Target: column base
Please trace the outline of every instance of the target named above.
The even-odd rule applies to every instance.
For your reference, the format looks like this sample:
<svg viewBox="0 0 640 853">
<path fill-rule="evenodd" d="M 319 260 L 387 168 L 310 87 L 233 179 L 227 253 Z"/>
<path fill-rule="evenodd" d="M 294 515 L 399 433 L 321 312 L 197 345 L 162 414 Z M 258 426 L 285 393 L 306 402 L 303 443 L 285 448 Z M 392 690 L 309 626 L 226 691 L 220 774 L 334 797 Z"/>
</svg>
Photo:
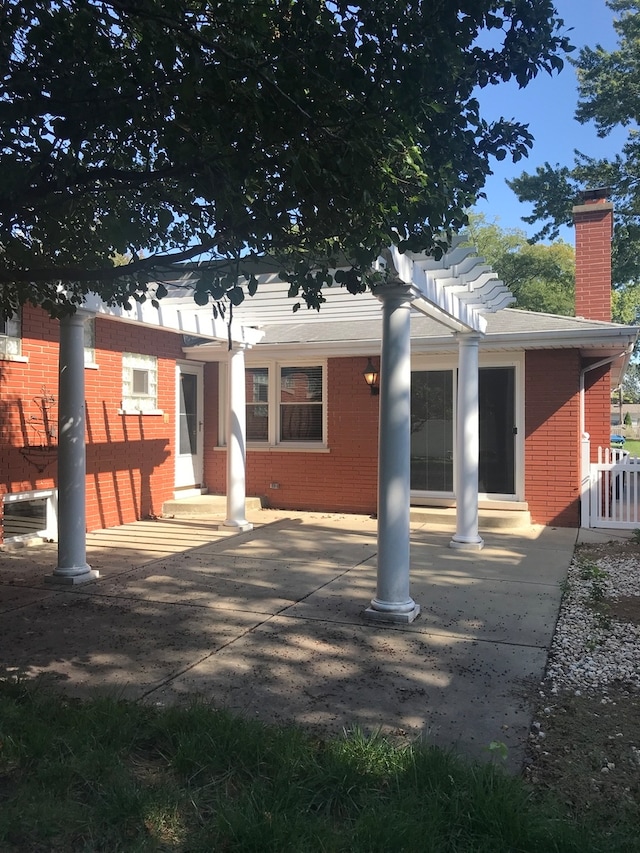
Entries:
<svg viewBox="0 0 640 853">
<path fill-rule="evenodd" d="M 253 530 L 253 524 L 245 520 L 239 521 L 228 519 L 223 522 L 223 527 L 232 527 L 237 529 L 243 532 L 247 532 Z"/>
<path fill-rule="evenodd" d="M 454 549 L 472 551 L 478 551 L 483 549 L 484 545 L 484 541 L 481 537 L 471 538 L 462 537 L 458 538 L 454 535 L 449 544 L 449 547 Z"/>
<path fill-rule="evenodd" d="M 363 616 L 366 621 L 391 623 L 400 624 L 411 624 L 420 614 L 421 610 L 420 605 L 414 604 L 413 608 L 406 612 L 402 612 L 377 610 L 370 606 L 364 611 Z"/>
<path fill-rule="evenodd" d="M 99 571 L 90 569 L 78 574 L 56 574 L 55 570 L 51 575 L 45 576 L 45 583 L 67 586 L 79 585 L 97 580 L 100 576 Z"/>
</svg>

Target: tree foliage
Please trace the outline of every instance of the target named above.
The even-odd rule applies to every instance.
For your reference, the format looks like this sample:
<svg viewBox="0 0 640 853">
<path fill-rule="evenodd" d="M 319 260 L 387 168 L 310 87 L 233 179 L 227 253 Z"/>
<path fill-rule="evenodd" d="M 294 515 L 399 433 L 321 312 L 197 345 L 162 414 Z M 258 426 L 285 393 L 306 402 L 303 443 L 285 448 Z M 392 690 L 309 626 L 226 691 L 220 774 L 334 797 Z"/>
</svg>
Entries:
<svg viewBox="0 0 640 853">
<path fill-rule="evenodd" d="M 612 396 L 612 403 L 616 403 L 620 402 L 620 391 L 622 394 L 622 403 L 635 404 L 640 403 L 640 363 L 631 361 L 625 372 L 621 389 L 617 389 Z"/>
<path fill-rule="evenodd" d="M 115 302 L 144 297 L 148 282 L 166 263 L 215 257 L 229 262 L 224 274 L 203 270 L 195 290 L 197 302 L 229 295 L 233 303 L 244 297 L 237 283 L 246 256 L 270 254 L 291 278 L 291 292 L 317 307 L 338 257 L 353 265 L 341 272 L 338 283 L 355 293 L 366 288 L 371 261 L 392 242 L 404 249 L 431 250 L 466 221 L 464 212 L 481 190 L 494 158 L 525 156 L 532 140 L 525 126 L 503 120 L 489 124 L 481 117 L 476 89 L 514 78 L 523 87 L 540 71 L 557 72 L 569 45 L 551 0 L 329 0 L 26 0 L 6 0 L 2 5 L 0 56 L 0 234 L 2 305 L 6 311 L 29 299 L 58 313 L 73 309 L 90 289 Z M 129 257 L 129 264 L 113 266 L 115 254 Z"/>
<path fill-rule="evenodd" d="M 608 187 L 615 206 L 615 219 L 612 263 L 614 286 L 619 290 L 620 312 L 631 322 L 637 320 L 637 286 L 640 282 L 640 269 L 638 262 L 640 247 L 640 137 L 637 132 L 640 115 L 640 3 L 633 0 L 608 0 L 607 5 L 617 17 L 613 24 L 618 36 L 618 49 L 608 52 L 598 45 L 581 49 L 576 61 L 580 97 L 575 117 L 581 124 L 593 121 L 600 136 L 605 137 L 615 128 L 629 128 L 629 135 L 620 153 L 611 159 L 595 159 L 577 150 L 573 166 L 545 163 L 532 174 L 526 173 L 508 183 L 520 200 L 533 203 L 533 213 L 523 219 L 530 223 L 542 223 L 535 239 L 557 236 L 559 226 L 572 222 L 571 206 L 579 202 L 581 190 L 597 187 Z"/>
<path fill-rule="evenodd" d="M 494 269 L 516 298 L 516 307 L 527 310 L 572 316 L 575 312 L 575 252 L 572 246 L 561 240 L 548 244 L 531 244 L 525 232 L 520 229 L 502 229 L 496 222 L 488 223 L 483 215 L 471 214 L 468 230 L 469 234 L 469 243 L 477 248 L 480 254 Z"/>
</svg>

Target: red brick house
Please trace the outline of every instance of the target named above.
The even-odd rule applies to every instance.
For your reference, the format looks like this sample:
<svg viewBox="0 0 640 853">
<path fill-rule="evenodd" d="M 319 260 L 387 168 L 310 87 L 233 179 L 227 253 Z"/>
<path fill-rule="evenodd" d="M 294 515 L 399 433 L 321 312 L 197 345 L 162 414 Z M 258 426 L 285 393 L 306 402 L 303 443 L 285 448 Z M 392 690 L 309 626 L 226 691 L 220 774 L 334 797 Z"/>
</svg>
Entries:
<svg viewBox="0 0 640 853">
<path fill-rule="evenodd" d="M 593 447 L 610 442 L 610 389 L 621 381 L 638 329 L 610 323 L 610 267 L 611 205 L 597 196 L 576 208 L 577 294 L 575 319 L 503 308 L 489 315 L 478 345 L 479 501 L 491 507 L 528 508 L 534 523 L 579 526 L 580 444 L 583 431 L 590 433 Z M 228 331 L 188 299 L 163 301 L 159 312 L 149 307 L 120 315 L 94 303 L 85 322 L 86 527 L 90 530 L 161 514 L 164 501 L 195 489 L 226 494 L 229 372 Z M 374 297 L 333 293 L 319 314 L 292 313 L 281 283 L 267 275 L 254 298 L 235 311 L 235 336 L 244 352 L 246 408 L 246 492 L 280 508 L 373 513 L 377 508 L 379 397 L 372 394 L 362 376 L 369 359 L 378 368 L 382 335 L 380 305 Z M 53 536 L 57 479 L 59 325 L 38 309 L 26 306 L 19 317 L 0 319 L 0 514 L 5 511 L 2 541 L 38 530 Z M 422 505 L 455 505 L 457 484 L 458 338 L 432 316 L 411 313 L 411 501 Z M 444 270 L 456 278 L 455 263 Z"/>
</svg>

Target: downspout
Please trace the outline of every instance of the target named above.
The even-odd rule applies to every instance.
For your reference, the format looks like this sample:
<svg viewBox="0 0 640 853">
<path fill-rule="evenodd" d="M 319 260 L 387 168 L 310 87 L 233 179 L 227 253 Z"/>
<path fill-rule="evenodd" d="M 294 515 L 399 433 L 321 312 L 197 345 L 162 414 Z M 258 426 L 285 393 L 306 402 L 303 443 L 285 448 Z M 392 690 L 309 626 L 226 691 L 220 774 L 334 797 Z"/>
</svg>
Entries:
<svg viewBox="0 0 640 853">
<path fill-rule="evenodd" d="M 633 351 L 633 344 L 629 344 L 625 350 L 617 355 L 605 358 L 599 361 L 589 365 L 581 370 L 580 375 L 580 384 L 579 388 L 580 398 L 580 434 L 584 437 L 585 431 L 585 377 L 586 373 L 598 368 L 614 362 L 621 358 L 630 356 Z"/>
</svg>

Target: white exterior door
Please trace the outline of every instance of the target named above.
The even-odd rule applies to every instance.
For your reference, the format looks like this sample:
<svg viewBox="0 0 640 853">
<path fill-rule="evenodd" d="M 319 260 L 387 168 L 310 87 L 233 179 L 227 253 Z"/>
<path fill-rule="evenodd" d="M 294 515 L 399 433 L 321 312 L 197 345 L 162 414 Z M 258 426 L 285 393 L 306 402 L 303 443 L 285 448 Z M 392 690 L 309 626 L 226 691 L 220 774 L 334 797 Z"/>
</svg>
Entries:
<svg viewBox="0 0 640 853">
<path fill-rule="evenodd" d="M 200 491 L 202 484 L 203 460 L 203 367 L 199 364 L 183 364 L 176 364 L 176 446 L 175 469 L 175 489 L 182 494 L 191 489 Z"/>
</svg>

